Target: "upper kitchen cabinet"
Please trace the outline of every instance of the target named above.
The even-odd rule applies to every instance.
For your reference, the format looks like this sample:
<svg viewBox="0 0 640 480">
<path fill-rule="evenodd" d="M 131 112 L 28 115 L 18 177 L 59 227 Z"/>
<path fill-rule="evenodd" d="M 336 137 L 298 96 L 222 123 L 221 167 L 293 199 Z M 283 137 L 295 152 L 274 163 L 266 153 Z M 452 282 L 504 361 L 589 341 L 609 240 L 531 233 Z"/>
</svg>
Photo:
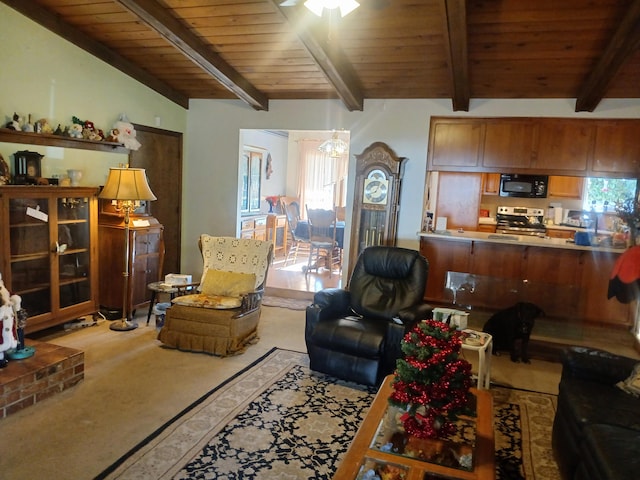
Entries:
<svg viewBox="0 0 640 480">
<path fill-rule="evenodd" d="M 532 163 L 534 135 L 536 130 L 535 123 L 530 119 L 516 119 L 510 120 L 496 119 L 487 121 L 485 129 L 485 136 L 482 165 L 492 169 L 499 168 L 503 171 L 507 172 L 530 168 Z"/>
<path fill-rule="evenodd" d="M 429 163 L 432 170 L 469 169 L 477 169 L 480 165 L 485 133 L 485 126 L 482 120 L 472 120 L 432 117 L 430 130 L 429 153 Z"/>
<path fill-rule="evenodd" d="M 585 181 L 585 177 L 563 176 L 550 176 L 549 179 L 548 192 L 548 196 L 553 197 L 560 197 L 579 200 L 582 200 L 583 189 Z"/>
<path fill-rule="evenodd" d="M 561 171 L 586 172 L 593 147 L 596 128 L 592 122 L 584 122 L 571 119 L 539 119 L 538 139 L 536 157 L 533 163 L 533 167 L 538 170 L 553 171 Z"/>
<path fill-rule="evenodd" d="M 592 166 L 591 170 L 595 173 L 601 172 L 610 173 L 634 173 L 636 177 L 640 171 L 640 121 L 633 119 L 628 120 L 615 120 L 597 121 L 596 134 Z"/>
<path fill-rule="evenodd" d="M 497 173 L 482 173 L 482 195 L 499 195 L 501 174 Z"/>
<path fill-rule="evenodd" d="M 438 171 L 453 171 L 507 173 L 521 173 L 586 177 L 592 176 L 625 178 L 638 176 L 640 172 L 640 119 L 587 119 L 542 117 L 482 118 L 431 117 L 428 169 Z"/>
</svg>

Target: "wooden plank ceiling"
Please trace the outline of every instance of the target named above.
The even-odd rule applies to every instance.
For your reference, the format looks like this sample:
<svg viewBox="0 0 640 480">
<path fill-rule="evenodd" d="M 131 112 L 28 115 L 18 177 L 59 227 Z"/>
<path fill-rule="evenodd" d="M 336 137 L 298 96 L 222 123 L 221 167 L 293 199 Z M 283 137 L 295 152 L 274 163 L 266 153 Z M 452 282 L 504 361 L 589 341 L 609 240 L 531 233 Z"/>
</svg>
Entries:
<svg viewBox="0 0 640 480">
<path fill-rule="evenodd" d="M 360 0 L 361 6 L 342 19 L 337 15 L 314 16 L 298 1 L 292 6 L 281 6 L 282 0 L 0 0 L 24 15 L 188 109 L 188 99 L 219 99 L 240 98 L 256 110 L 268 110 L 270 99 L 341 99 L 348 111 L 364 109 L 364 99 L 451 99 L 453 110 L 468 111 L 470 99 L 521 98 L 576 98 L 576 111 L 593 111 L 603 98 L 640 98 L 640 0 L 535 0 Z"/>
</svg>

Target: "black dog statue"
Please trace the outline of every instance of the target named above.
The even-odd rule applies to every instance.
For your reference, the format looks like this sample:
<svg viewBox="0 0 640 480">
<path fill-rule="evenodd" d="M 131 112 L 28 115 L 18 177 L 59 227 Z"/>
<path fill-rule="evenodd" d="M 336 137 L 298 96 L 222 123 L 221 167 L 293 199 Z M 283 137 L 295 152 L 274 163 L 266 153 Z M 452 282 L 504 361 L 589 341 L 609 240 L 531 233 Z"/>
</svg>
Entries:
<svg viewBox="0 0 640 480">
<path fill-rule="evenodd" d="M 529 302 L 519 302 L 514 305 L 506 309 L 497 312 L 487 320 L 483 328 L 483 331 L 492 335 L 493 339 L 493 353 L 499 356 L 499 352 L 505 350 L 509 351 L 513 362 L 519 362 L 530 363 L 528 352 L 529 339 L 535 323 L 535 319 L 539 316 L 544 316 L 544 311 L 534 304 Z"/>
</svg>

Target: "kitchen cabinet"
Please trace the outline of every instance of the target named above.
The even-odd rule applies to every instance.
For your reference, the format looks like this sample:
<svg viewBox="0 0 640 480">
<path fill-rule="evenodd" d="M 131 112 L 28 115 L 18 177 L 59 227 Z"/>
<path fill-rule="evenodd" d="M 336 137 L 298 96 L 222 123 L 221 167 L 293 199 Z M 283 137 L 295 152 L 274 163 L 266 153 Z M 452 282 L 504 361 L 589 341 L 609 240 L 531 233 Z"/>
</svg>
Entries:
<svg viewBox="0 0 640 480">
<path fill-rule="evenodd" d="M 546 229 L 546 236 L 553 238 L 557 238 L 572 239 L 575 234 L 575 230 L 565 229 L 556 229 L 548 227 Z"/>
<path fill-rule="evenodd" d="M 482 195 L 499 195 L 500 187 L 500 181 L 501 175 L 497 173 L 482 173 Z"/>
<path fill-rule="evenodd" d="M 480 203 L 481 175 L 476 173 L 456 172 L 440 172 L 438 176 L 437 197 L 435 213 L 437 217 L 447 217 L 447 228 L 452 229 L 461 228 L 467 230 L 476 230 L 478 223 L 478 214 Z"/>
<path fill-rule="evenodd" d="M 636 172 L 636 177 L 640 171 L 640 121 L 634 120 L 604 120 L 597 123 L 595 144 L 593 157 L 592 172 L 599 173 Z"/>
<path fill-rule="evenodd" d="M 23 308 L 27 310 L 29 316 L 26 328 L 27 333 L 37 331 L 97 312 L 98 263 L 97 252 L 98 239 L 97 218 L 97 188 L 84 187 L 32 186 L 0 186 L 0 246 L 2 253 L 0 260 L 0 270 L 5 284 L 11 293 L 21 296 Z"/>
<path fill-rule="evenodd" d="M 582 258 L 585 252 L 555 248 L 541 248 L 525 246 L 522 252 L 522 286 L 523 298 L 541 306 L 547 316 L 572 319 L 580 316 L 583 311 L 582 298 L 580 290 L 580 284 L 582 276 Z"/>
<path fill-rule="evenodd" d="M 585 178 L 572 176 L 549 176 L 548 195 L 550 197 L 559 197 L 571 199 L 582 200 L 583 190 Z"/>
<path fill-rule="evenodd" d="M 477 231 L 481 232 L 492 233 L 496 233 L 496 225 L 490 224 L 479 224 L 477 228 Z"/>
<path fill-rule="evenodd" d="M 433 170 L 438 170 L 442 167 L 479 167 L 481 164 L 480 160 L 484 142 L 484 122 L 462 119 L 432 119 L 430 133 L 429 162 Z"/>
<path fill-rule="evenodd" d="M 615 298 L 607 299 L 609 276 L 619 255 L 614 253 L 593 251 L 585 253 L 583 258 L 580 296 L 583 302 L 582 317 L 592 323 L 603 325 L 615 325 L 627 327 L 633 325 L 633 315 L 636 305 L 636 301 L 629 304 L 622 304 Z"/>
<path fill-rule="evenodd" d="M 430 262 L 429 280 L 425 294 L 425 300 L 436 303 L 451 303 L 453 293 L 444 287 L 448 271 L 469 275 L 466 279 L 468 286 L 457 292 L 458 304 L 493 309 L 502 308 L 521 300 L 531 301 L 542 307 L 547 316 L 556 318 L 561 321 L 584 322 L 623 327 L 632 326 L 635 303 L 627 305 L 606 298 L 610 273 L 620 253 L 588 248 L 538 247 L 511 241 L 484 241 L 480 239 L 459 239 L 430 234 L 420 236 L 420 251 Z"/>
<path fill-rule="evenodd" d="M 471 245 L 469 243 L 455 242 L 451 242 L 447 240 L 430 239 L 427 241 L 421 237 L 420 246 L 420 253 L 426 258 L 429 263 L 429 271 L 425 297 L 429 301 L 447 303 L 451 301 L 451 293 L 445 290 L 446 275 L 448 271 L 469 272 L 469 258 Z"/>
<path fill-rule="evenodd" d="M 533 152 L 534 135 L 536 131 L 536 125 L 532 120 L 524 119 L 515 119 L 511 120 L 499 119 L 497 120 L 487 120 L 485 128 L 485 138 L 483 146 L 482 165 L 489 168 L 499 168 L 506 173 L 517 172 L 522 169 L 527 169 L 531 167 Z"/>
<path fill-rule="evenodd" d="M 153 216 L 131 216 L 129 230 L 129 265 L 131 270 L 129 274 L 129 290 L 126 302 L 128 312 L 132 312 L 139 308 L 148 304 L 150 298 L 147 285 L 161 280 L 164 256 L 163 226 Z M 100 267 L 100 288 L 99 301 L 100 307 L 108 312 L 117 311 L 122 315 L 123 299 L 123 277 L 125 246 L 124 218 L 118 215 L 101 215 L 99 221 Z"/>
<path fill-rule="evenodd" d="M 452 171 L 547 174 L 586 176 L 636 177 L 640 170 L 640 119 L 590 119 L 541 117 L 487 118 L 432 117 L 430 125 L 428 168 L 435 171 Z"/>
<path fill-rule="evenodd" d="M 536 156 L 532 166 L 539 170 L 555 171 L 562 170 L 582 172 L 586 173 L 592 150 L 595 137 L 595 125 L 591 123 L 584 123 L 569 119 L 538 119 L 538 142 L 536 148 Z"/>
<path fill-rule="evenodd" d="M 267 240 L 267 215 L 259 215 L 261 216 L 249 217 L 245 217 L 241 219 L 241 238 L 263 240 L 263 241 Z"/>
</svg>

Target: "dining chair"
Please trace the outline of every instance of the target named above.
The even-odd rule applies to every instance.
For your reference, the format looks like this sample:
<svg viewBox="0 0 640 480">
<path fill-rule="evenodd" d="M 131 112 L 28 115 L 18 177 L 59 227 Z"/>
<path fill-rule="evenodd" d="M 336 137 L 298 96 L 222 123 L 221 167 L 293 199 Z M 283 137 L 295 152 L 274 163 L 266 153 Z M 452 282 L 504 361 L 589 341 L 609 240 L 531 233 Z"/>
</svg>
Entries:
<svg viewBox="0 0 640 480">
<path fill-rule="evenodd" d="M 295 197 L 280 197 L 281 210 L 285 213 L 289 234 L 292 240 L 288 244 L 288 249 L 284 263 L 285 267 L 292 258 L 295 264 L 299 253 L 303 253 L 308 254 L 310 249 L 310 243 L 308 235 L 308 228 L 301 222 L 300 213 L 299 200 Z"/>
<path fill-rule="evenodd" d="M 317 209 L 311 209 L 307 207 L 307 215 L 310 245 L 310 250 L 306 274 L 315 269 L 317 273 L 319 268 L 323 266 L 329 269 L 329 276 L 331 277 L 334 265 L 341 265 L 341 250 L 338 246 L 336 239 L 337 218 L 335 210 Z"/>
</svg>

